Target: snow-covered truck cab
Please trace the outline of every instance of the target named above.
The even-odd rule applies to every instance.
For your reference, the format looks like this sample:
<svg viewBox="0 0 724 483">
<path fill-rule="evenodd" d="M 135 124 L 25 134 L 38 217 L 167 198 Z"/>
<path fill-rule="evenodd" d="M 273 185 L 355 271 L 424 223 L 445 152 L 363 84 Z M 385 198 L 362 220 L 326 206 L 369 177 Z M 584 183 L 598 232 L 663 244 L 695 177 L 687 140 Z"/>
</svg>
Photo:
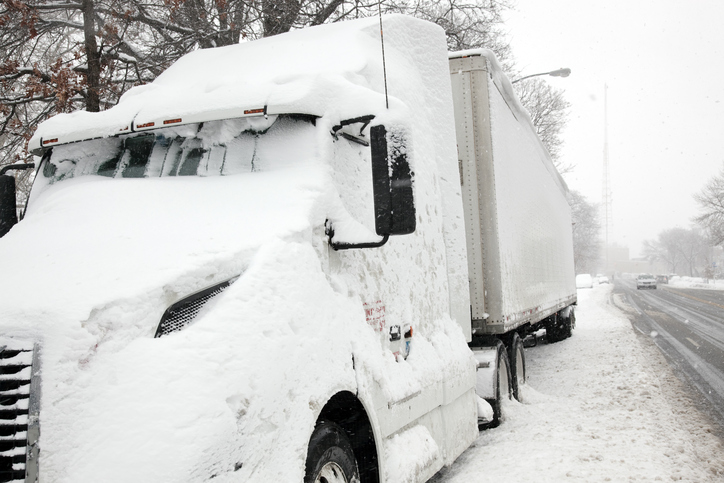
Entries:
<svg viewBox="0 0 724 483">
<path fill-rule="evenodd" d="M 39 389 L 32 392 L 38 406 L 30 421 L 40 421 L 40 439 L 27 438 L 44 481 L 300 481 L 357 465 L 361 482 L 424 481 L 468 447 L 477 434 L 476 364 L 467 346 L 471 336 L 464 227 L 444 33 L 436 25 L 394 15 L 384 19 L 389 99 L 386 100 L 378 18 L 313 28 L 235 46 L 194 52 L 179 60 L 151 84 L 130 90 L 116 107 L 103 112 L 60 115 L 41 125 L 30 145 L 42 156 L 25 218 L 0 240 L 0 333 L 7 348 L 37 347 L 33 367 L 23 370 Z M 16 453 L 25 452 L 20 434 Z"/>
</svg>

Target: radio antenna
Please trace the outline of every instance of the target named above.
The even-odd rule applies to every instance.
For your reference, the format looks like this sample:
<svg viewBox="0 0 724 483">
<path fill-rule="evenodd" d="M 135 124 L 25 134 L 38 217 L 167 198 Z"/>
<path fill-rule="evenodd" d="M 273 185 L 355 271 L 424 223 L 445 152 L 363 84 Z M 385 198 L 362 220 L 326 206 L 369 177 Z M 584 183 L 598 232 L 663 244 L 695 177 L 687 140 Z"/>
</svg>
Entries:
<svg viewBox="0 0 724 483">
<path fill-rule="evenodd" d="M 384 39 L 382 21 L 381 4 L 383 0 L 378 0 L 378 8 L 380 24 L 380 29 L 382 53 L 383 72 L 384 80 L 385 94 L 385 98 L 386 108 L 389 109 L 388 90 L 387 83 L 385 58 Z"/>
</svg>

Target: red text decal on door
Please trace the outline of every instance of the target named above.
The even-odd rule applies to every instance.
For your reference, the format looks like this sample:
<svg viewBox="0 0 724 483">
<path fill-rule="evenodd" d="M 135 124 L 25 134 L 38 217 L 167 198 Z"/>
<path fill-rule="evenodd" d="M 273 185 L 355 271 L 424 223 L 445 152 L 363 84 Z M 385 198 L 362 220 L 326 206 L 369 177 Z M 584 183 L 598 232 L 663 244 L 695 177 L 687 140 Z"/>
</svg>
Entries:
<svg viewBox="0 0 724 483">
<path fill-rule="evenodd" d="M 385 315 L 385 307 L 382 303 L 382 301 L 378 301 L 371 303 L 364 303 L 365 314 L 367 323 L 376 331 L 380 332 L 384 330 L 386 324 Z"/>
</svg>

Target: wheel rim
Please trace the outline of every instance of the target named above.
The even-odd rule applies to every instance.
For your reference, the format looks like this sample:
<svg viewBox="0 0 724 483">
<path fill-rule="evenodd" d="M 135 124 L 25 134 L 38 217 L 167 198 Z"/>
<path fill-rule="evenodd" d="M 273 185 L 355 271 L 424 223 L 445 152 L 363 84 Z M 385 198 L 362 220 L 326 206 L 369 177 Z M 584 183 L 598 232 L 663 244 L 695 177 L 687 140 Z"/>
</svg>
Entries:
<svg viewBox="0 0 724 483">
<path fill-rule="evenodd" d="M 499 392 L 501 400 L 505 398 L 510 399 L 510 384 L 507 366 L 502 356 L 501 358 L 501 362 L 498 373 L 499 373 Z"/>
<path fill-rule="evenodd" d="M 321 469 L 316 478 L 314 483 L 349 483 L 346 476 L 341 468 L 337 463 L 333 462 L 327 462 Z"/>
<path fill-rule="evenodd" d="M 525 372 L 523 360 L 522 348 L 518 345 L 516 352 L 515 365 L 516 363 L 516 376 L 518 385 L 521 385 L 525 383 Z"/>
</svg>

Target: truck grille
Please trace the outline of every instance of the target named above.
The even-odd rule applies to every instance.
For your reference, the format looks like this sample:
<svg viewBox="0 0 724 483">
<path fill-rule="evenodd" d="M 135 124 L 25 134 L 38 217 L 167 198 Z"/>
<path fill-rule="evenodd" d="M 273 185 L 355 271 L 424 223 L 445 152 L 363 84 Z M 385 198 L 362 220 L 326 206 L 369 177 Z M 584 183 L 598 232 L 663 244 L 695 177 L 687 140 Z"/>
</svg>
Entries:
<svg viewBox="0 0 724 483">
<path fill-rule="evenodd" d="M 0 346 L 0 482 L 37 482 L 38 466 L 38 449 L 37 442 L 39 435 L 39 379 L 33 376 L 39 372 L 39 361 L 37 347 L 27 343 L 25 346 L 9 345 Z"/>
<path fill-rule="evenodd" d="M 207 288 L 193 294 L 170 306 L 165 312 L 157 329 L 155 337 L 160 337 L 182 329 L 186 326 L 191 323 L 205 304 L 225 290 L 237 277 Z"/>
</svg>

